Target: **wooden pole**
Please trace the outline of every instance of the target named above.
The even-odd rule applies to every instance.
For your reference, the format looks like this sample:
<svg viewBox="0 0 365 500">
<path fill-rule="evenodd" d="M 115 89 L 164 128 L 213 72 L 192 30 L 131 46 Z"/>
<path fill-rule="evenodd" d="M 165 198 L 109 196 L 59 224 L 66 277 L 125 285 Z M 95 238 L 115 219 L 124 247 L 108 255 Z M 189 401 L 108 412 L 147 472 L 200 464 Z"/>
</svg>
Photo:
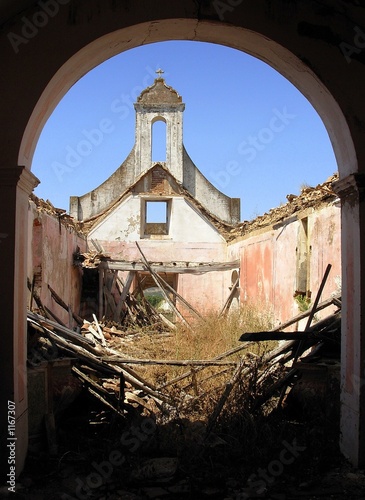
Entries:
<svg viewBox="0 0 365 500">
<path fill-rule="evenodd" d="M 228 311 L 239 283 L 240 278 L 238 277 L 234 284 L 233 285 L 229 295 L 220 313 L 219 312 L 219 317 L 221 317 L 225 315 Z"/>
<path fill-rule="evenodd" d="M 119 299 L 114 315 L 114 321 L 118 322 L 120 320 L 120 316 L 124 302 L 130 289 L 131 285 L 136 274 L 136 272 L 131 270 L 128 274 L 128 276 Z"/>
<path fill-rule="evenodd" d="M 145 359 L 131 359 L 114 356 L 109 357 L 103 357 L 101 358 L 103 362 L 111 363 L 119 365 L 124 364 L 154 365 L 160 365 L 183 366 L 221 366 L 236 365 L 236 362 L 223 361 L 207 360 L 179 360 Z"/>
<path fill-rule="evenodd" d="M 181 302 L 195 315 L 200 319 L 204 320 L 205 321 L 201 314 L 190 304 L 172 287 L 160 276 L 158 276 L 161 282 L 169 291 L 175 295 L 177 299 Z"/>
<path fill-rule="evenodd" d="M 101 320 L 103 316 L 103 296 L 104 276 L 104 269 L 103 269 L 99 267 L 99 310 L 98 312 L 99 320 Z"/>
<path fill-rule="evenodd" d="M 136 245 L 141 255 L 143 263 L 144 263 L 151 275 L 157 287 L 159 288 L 165 299 L 175 313 L 188 328 L 191 329 L 190 325 L 188 323 L 185 319 L 177 309 L 168 296 L 166 292 L 160 283 L 158 275 L 154 272 L 146 258 L 137 241 Z"/>
</svg>

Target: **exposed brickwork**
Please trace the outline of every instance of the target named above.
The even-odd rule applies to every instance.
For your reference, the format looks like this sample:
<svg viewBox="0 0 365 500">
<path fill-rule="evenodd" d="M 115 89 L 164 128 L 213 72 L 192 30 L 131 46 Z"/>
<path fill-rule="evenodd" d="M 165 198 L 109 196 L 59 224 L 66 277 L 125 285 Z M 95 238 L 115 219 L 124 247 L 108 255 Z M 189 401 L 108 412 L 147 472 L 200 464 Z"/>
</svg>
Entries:
<svg viewBox="0 0 365 500">
<path fill-rule="evenodd" d="M 156 194 L 168 194 L 169 189 L 168 188 L 167 178 L 166 173 L 163 169 L 159 167 L 156 167 L 152 170 L 151 175 L 151 192 L 152 192 Z"/>
</svg>

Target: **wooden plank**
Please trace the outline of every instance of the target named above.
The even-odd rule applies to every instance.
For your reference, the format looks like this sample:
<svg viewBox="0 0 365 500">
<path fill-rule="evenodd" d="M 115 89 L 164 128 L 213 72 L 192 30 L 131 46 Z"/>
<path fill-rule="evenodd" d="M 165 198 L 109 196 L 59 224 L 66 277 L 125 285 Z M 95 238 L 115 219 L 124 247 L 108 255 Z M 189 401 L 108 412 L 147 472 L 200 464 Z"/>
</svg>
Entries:
<svg viewBox="0 0 365 500">
<path fill-rule="evenodd" d="M 160 276 L 159 275 L 159 279 L 162 283 L 164 287 L 168 289 L 171 293 L 173 293 L 178 300 L 184 305 L 188 308 L 187 309 L 200 319 L 204 320 L 205 321 L 201 314 L 190 304 L 172 287 Z"/>
<path fill-rule="evenodd" d="M 175 330 L 177 329 L 176 325 L 175 325 L 166 318 L 162 313 L 158 313 L 158 315 L 162 322 L 166 324 L 171 330 Z"/>
<path fill-rule="evenodd" d="M 316 296 L 315 300 L 311 309 L 311 312 L 308 318 L 307 325 L 306 323 L 305 331 L 307 331 L 310 326 L 315 314 L 317 311 L 317 309 L 319 302 L 321 296 L 326 282 L 332 266 L 331 264 L 328 264 L 321 283 Z"/>
<path fill-rule="evenodd" d="M 184 324 L 190 329 L 191 329 L 190 325 L 188 323 L 182 315 L 175 306 L 170 299 L 162 286 L 159 281 L 158 276 L 152 269 L 138 243 L 136 241 L 136 245 L 141 255 L 143 261 L 151 275 L 156 285 L 161 291 L 166 301 L 167 301 L 171 308 Z"/>
<path fill-rule="evenodd" d="M 88 348 L 88 347 L 93 348 L 94 343 L 84 337 L 80 334 L 73 331 L 64 326 L 57 323 L 51 320 L 45 318 L 33 312 L 27 312 L 28 321 L 32 321 L 43 328 L 48 327 L 52 332 L 52 330 L 56 331 L 60 335 L 71 341 L 76 344 Z"/>
<path fill-rule="evenodd" d="M 55 313 L 53 313 L 50 309 L 45 306 L 42 306 L 42 308 L 47 318 L 55 320 L 56 324 L 66 327 L 65 323 L 62 322 Z"/>
<path fill-rule="evenodd" d="M 136 274 L 136 272 L 134 271 L 130 271 L 127 277 L 127 279 L 125 283 L 117 305 L 114 314 L 114 321 L 117 321 L 116 322 L 120 320 L 120 316 L 122 309 L 124 303 L 133 281 Z"/>
<path fill-rule="evenodd" d="M 279 325 L 271 330 L 272 331 L 284 330 L 284 329 L 301 320 L 307 317 L 312 313 L 313 307 L 312 307 L 306 311 L 295 316 L 289 320 Z M 338 306 L 337 301 L 340 298 L 341 294 L 339 293 L 320 303 L 317 307 L 315 312 L 322 310 L 329 306 L 334 304 L 334 305 Z"/>
<path fill-rule="evenodd" d="M 304 331 L 288 332 L 278 332 L 266 331 L 264 332 L 248 332 L 241 335 L 238 341 L 244 342 L 251 341 L 255 342 L 266 341 L 271 341 L 273 340 L 278 341 L 283 340 L 287 341 L 292 340 L 314 340 L 319 341 L 324 338 L 321 334 L 313 332 L 314 333 Z"/>
<path fill-rule="evenodd" d="M 151 365 L 161 365 L 184 366 L 223 366 L 236 365 L 236 362 L 221 361 L 209 360 L 181 360 L 141 359 L 134 359 L 124 358 L 117 356 L 113 356 L 109 357 L 101 357 L 102 361 L 109 363 L 120 365 L 121 364 L 128 364 Z"/>
<path fill-rule="evenodd" d="M 112 295 L 107 286 L 104 286 L 103 288 L 103 292 L 107 302 L 111 310 L 113 315 L 114 315 L 116 307 L 113 295 Z M 105 313 L 106 315 L 106 311 L 105 309 Z"/>
<path fill-rule="evenodd" d="M 236 293 L 237 288 L 239 284 L 240 279 L 239 276 L 233 285 L 229 295 L 220 313 L 219 312 L 219 317 L 221 317 L 225 315 L 228 311 L 232 302 L 234 294 Z"/>
<path fill-rule="evenodd" d="M 70 313 L 71 306 L 66 304 L 62 299 L 48 283 L 48 288 L 50 292 L 53 299 L 59 305 L 64 309 Z M 84 324 L 83 323 L 83 319 L 71 310 L 71 312 L 73 319 L 80 325 Z"/>
<path fill-rule="evenodd" d="M 98 333 L 100 337 L 102 345 L 105 346 L 107 345 L 106 342 L 103 332 L 95 315 L 96 314 L 91 315 L 93 316 L 94 321 L 97 328 Z"/>
<path fill-rule="evenodd" d="M 104 254 L 104 250 L 97 240 L 91 239 L 91 241 L 93 245 L 97 251 L 98 252 L 102 254 L 103 252 Z"/>
<path fill-rule="evenodd" d="M 161 263 L 151 263 L 151 268 L 157 273 L 176 273 L 180 274 L 193 273 L 198 273 L 202 274 L 207 272 L 218 271 L 232 270 L 240 267 L 240 260 L 236 260 L 231 262 L 213 262 L 209 263 L 205 262 L 199 263 L 192 263 L 184 264 L 183 262 Z M 107 260 L 109 261 L 104 261 L 99 264 L 99 268 L 124 271 L 148 271 L 148 267 L 142 262 L 131 262 L 127 261 Z"/>
<path fill-rule="evenodd" d="M 131 309 L 130 305 L 129 305 L 127 300 L 126 299 L 125 304 L 126 308 L 130 318 L 133 322 L 134 323 L 136 323 L 136 317 L 132 310 Z M 123 281 L 118 277 L 117 279 L 117 283 L 122 285 L 122 290 L 124 286 L 124 285 Z M 119 323 L 121 322 L 120 320 Z"/>
<path fill-rule="evenodd" d="M 123 367 L 102 361 L 99 356 L 103 353 L 103 350 L 99 351 L 86 343 L 83 347 L 75 345 L 74 342 L 65 339 L 53 331 L 39 323 L 45 334 L 55 342 L 57 346 L 73 354 L 90 366 L 103 373 L 112 374 L 123 375 L 126 381 L 130 383 L 133 386 L 151 396 L 158 402 L 164 402 L 173 407 L 173 403 L 170 398 L 161 393 L 156 391 L 153 386 L 139 376 L 130 368 L 125 366 Z M 104 351 L 109 352 L 109 348 Z M 27 313 L 34 315 L 34 313 Z"/>
<path fill-rule="evenodd" d="M 31 312 L 33 303 L 33 298 L 35 286 L 35 274 L 33 274 L 33 277 L 30 289 L 30 294 L 28 308 Z"/>
<path fill-rule="evenodd" d="M 248 348 L 247 345 L 248 344 L 244 345 L 233 348 L 213 358 L 214 361 L 218 361 L 236 353 L 240 352 L 240 351 Z M 157 390 L 161 390 L 178 382 L 184 379 L 189 377 L 191 373 L 192 372 L 188 371 L 177 377 L 159 386 L 158 386 Z M 200 367 L 196 369 L 196 371 L 200 371 L 204 369 L 204 367 Z"/>
<path fill-rule="evenodd" d="M 307 332 L 309 328 L 316 312 L 319 302 L 321 296 L 326 282 L 332 266 L 333 265 L 329 264 L 327 266 L 323 277 L 319 288 L 309 316 L 307 322 L 305 329 Z M 300 343 L 297 349 L 297 351 L 295 355 L 293 363 L 295 363 L 297 360 L 300 354 L 301 343 Z"/>
</svg>

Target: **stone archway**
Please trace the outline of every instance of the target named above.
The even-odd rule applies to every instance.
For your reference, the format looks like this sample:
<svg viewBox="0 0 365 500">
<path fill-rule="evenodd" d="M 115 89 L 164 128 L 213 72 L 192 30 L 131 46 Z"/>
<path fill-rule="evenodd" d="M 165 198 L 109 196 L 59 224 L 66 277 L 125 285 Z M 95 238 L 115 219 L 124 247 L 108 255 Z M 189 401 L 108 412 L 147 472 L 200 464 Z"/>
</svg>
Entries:
<svg viewBox="0 0 365 500">
<path fill-rule="evenodd" d="M 145 43 L 175 39 L 203 41 L 223 44 L 246 52 L 267 62 L 287 78 L 308 98 L 323 120 L 331 139 L 338 163 L 341 179 L 338 184 L 338 191 L 343 200 L 343 283 L 344 287 L 342 424 L 343 428 L 342 448 L 355 464 L 365 463 L 365 434 L 362 422 L 365 412 L 365 401 L 363 383 L 365 353 L 361 330 L 364 322 L 361 306 L 365 280 L 362 263 L 364 242 L 364 206 L 362 194 L 364 185 L 360 167 L 365 164 L 365 147 L 363 143 L 361 122 L 365 122 L 365 106 L 359 98 L 364 71 L 361 61 L 362 40 L 355 22 L 339 8 L 324 12 L 317 9 L 314 2 L 292 2 L 290 9 L 286 0 L 278 1 L 274 8 L 264 1 L 246 2 L 226 0 L 224 12 L 217 8 L 217 2 L 196 2 L 192 0 L 151 2 L 143 11 L 135 4 L 110 2 L 101 9 L 97 0 L 82 4 L 69 0 L 50 0 L 41 5 L 58 5 L 57 13 L 40 15 L 41 3 L 32 2 L 24 17 L 11 18 L 7 36 L 2 38 L 0 48 L 7 71 L 7 80 L 1 83 L 3 120 L 7 125 L 2 136 L 5 146 L 0 165 L 0 198 L 6 210 L 6 219 L 1 224 L 4 277 L 3 286 L 7 293 L 4 297 L 4 335 L 1 362 L 3 376 L 7 377 L 1 402 L 1 418 L 5 421 L 7 400 L 15 401 L 17 408 L 18 448 L 18 472 L 22 466 L 26 452 L 27 412 L 25 354 L 25 286 L 27 234 L 27 197 L 36 181 L 29 172 L 36 143 L 43 125 L 61 98 L 76 81 L 92 68 L 113 55 Z M 316 28 L 343 20 L 335 34 Z M 14 47 L 9 32 L 23 39 Z M 342 42 L 353 48 L 344 55 Z M 354 6 L 352 12 L 354 20 L 359 13 Z M 32 23 L 34 36 L 28 36 Z M 2 446 L 7 436 L 1 434 Z"/>
</svg>

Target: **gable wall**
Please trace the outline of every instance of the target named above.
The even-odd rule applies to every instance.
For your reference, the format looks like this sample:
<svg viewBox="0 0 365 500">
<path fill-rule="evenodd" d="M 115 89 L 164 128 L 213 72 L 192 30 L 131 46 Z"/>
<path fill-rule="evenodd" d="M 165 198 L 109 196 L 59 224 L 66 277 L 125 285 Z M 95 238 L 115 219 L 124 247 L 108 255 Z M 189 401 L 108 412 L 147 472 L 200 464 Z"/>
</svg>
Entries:
<svg viewBox="0 0 365 500">
<path fill-rule="evenodd" d="M 160 240 L 169 241 L 172 243 L 180 242 L 182 245 L 181 250 L 184 254 L 184 246 L 190 243 L 203 242 L 225 246 L 225 241 L 211 223 L 202 217 L 198 211 L 182 196 L 159 197 L 149 196 L 141 196 L 137 194 L 131 194 L 124 199 L 118 206 L 92 229 L 89 234 L 89 239 L 97 239 L 107 251 L 112 243 L 120 242 L 133 243 L 137 240 L 142 240 L 146 242 L 149 240 Z M 162 200 L 166 199 L 170 200 L 171 206 L 169 221 L 169 229 L 167 235 L 153 235 L 148 238 L 143 236 L 143 214 L 142 205 L 145 200 Z M 169 260 L 175 260 L 171 256 Z"/>
</svg>

